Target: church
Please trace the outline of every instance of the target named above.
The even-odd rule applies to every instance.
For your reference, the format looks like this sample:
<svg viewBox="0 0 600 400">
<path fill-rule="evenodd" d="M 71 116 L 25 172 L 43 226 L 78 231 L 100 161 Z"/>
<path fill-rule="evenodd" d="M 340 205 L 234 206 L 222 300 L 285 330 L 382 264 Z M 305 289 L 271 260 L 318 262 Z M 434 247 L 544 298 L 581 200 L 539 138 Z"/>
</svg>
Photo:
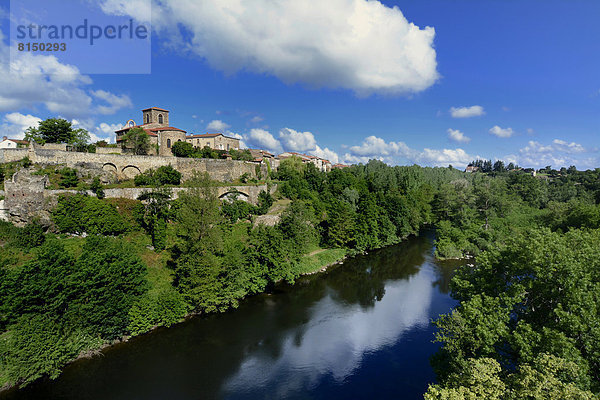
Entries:
<svg viewBox="0 0 600 400">
<path fill-rule="evenodd" d="M 172 156 L 171 146 L 178 141 L 186 142 L 186 131 L 169 125 L 169 111 L 158 107 L 151 107 L 146 109 L 142 110 L 143 118 L 143 123 L 137 126 L 133 120 L 129 120 L 124 128 L 115 131 L 117 143 L 121 143 L 125 134 L 132 128 L 142 128 L 149 136 L 151 148 L 149 152 L 149 155 Z"/>
</svg>

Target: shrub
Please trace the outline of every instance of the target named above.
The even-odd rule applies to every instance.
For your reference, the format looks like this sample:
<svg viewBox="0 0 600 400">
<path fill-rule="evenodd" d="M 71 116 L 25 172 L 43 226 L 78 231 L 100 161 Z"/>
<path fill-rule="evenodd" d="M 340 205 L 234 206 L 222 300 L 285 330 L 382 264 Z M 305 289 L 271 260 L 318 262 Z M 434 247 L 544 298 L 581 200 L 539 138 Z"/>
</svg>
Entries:
<svg viewBox="0 0 600 400">
<path fill-rule="evenodd" d="M 58 204 L 52 212 L 52 219 L 61 233 L 81 233 L 107 235 L 117 235 L 126 232 L 130 226 L 119 213 L 115 207 L 107 202 L 93 197 L 78 194 L 76 195 L 63 195 L 59 197 Z"/>
<path fill-rule="evenodd" d="M 36 221 L 35 221 L 28 224 L 23 228 L 17 231 L 16 238 L 16 244 L 20 247 L 28 249 L 40 246 L 44 243 L 45 240 L 44 227 Z"/>
<path fill-rule="evenodd" d="M 171 150 L 174 156 L 179 157 L 192 157 L 194 152 L 194 148 L 191 143 L 185 142 L 175 142 L 171 148 Z"/>
<path fill-rule="evenodd" d="M 77 176 L 77 170 L 70 168 L 66 167 L 58 171 L 60 172 L 61 178 L 59 185 L 62 189 L 63 188 L 77 187 L 79 180 Z"/>
<path fill-rule="evenodd" d="M 157 326 L 164 326 L 168 327 L 178 322 L 185 316 L 186 310 L 186 305 L 182 295 L 172 288 L 161 291 L 157 296 L 147 295 L 142 297 L 133 305 L 129 311 L 129 323 L 128 330 L 133 335 L 138 335 L 149 331 Z"/>
<path fill-rule="evenodd" d="M 95 177 L 90 185 L 90 190 L 96 195 L 98 199 L 103 199 L 105 196 L 104 190 L 99 178 Z"/>
<path fill-rule="evenodd" d="M 181 181 L 182 174 L 170 165 L 166 166 L 162 166 L 155 170 L 149 170 L 143 173 L 138 175 L 134 178 L 134 182 L 136 186 L 150 186 L 173 185 L 179 185 Z"/>
</svg>

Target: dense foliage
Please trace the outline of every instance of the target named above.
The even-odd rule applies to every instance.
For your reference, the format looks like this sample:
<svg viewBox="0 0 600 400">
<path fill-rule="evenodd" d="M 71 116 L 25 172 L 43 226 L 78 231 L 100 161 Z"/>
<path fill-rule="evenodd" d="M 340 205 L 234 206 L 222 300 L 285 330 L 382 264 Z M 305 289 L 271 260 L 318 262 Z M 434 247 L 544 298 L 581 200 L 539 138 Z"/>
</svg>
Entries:
<svg viewBox="0 0 600 400">
<path fill-rule="evenodd" d="M 158 167 L 157 170 L 151 169 L 135 176 L 134 180 L 135 186 L 152 186 L 175 185 L 180 185 L 182 174 L 170 165 Z"/>
<path fill-rule="evenodd" d="M 172 154 L 178 157 L 199 158 L 205 158 L 216 159 L 230 157 L 234 160 L 252 161 L 253 157 L 248 149 L 241 150 L 231 149 L 230 151 L 213 149 L 208 146 L 201 147 L 194 147 L 191 143 L 185 142 L 177 142 L 172 145 Z"/>
<path fill-rule="evenodd" d="M 79 194 L 73 195 L 63 195 L 59 196 L 58 203 L 52 214 L 52 218 L 59 232 L 80 234 L 84 233 L 89 234 L 112 235 L 117 235 L 126 232 L 129 228 L 127 223 L 114 206 L 97 198 L 87 196 Z"/>
<path fill-rule="evenodd" d="M 4 332 L 0 337 L 0 377 L 4 381 L 15 383 L 26 383 L 44 375 L 56 377 L 65 363 L 85 351 L 94 349 L 105 340 L 115 339 L 125 334 L 129 323 L 129 311 L 135 300 L 147 290 L 146 269 L 137 256 L 122 242 L 107 238 L 89 237 L 79 253 L 68 249 L 57 239 L 49 240 L 35 251 L 33 259 L 14 269 L 0 269 L 2 277 L 0 284 L 0 327 Z"/>
<path fill-rule="evenodd" d="M 429 387 L 425 399 L 596 399 L 600 390 L 600 267 L 599 170 L 580 172 L 572 168 L 556 171 L 548 167 L 535 177 L 521 171 L 506 172 L 501 170 L 487 175 L 477 174 L 446 184 L 436 197 L 434 209 L 440 220 L 438 224 L 437 254 L 446 257 L 462 257 L 467 254 L 478 255 L 475 262 L 459 269 L 452 282 L 452 295 L 461 303 L 452 312 L 439 318 L 436 324 L 440 328 L 436 338 L 443 346 L 432 360 L 441 384 Z"/>
</svg>

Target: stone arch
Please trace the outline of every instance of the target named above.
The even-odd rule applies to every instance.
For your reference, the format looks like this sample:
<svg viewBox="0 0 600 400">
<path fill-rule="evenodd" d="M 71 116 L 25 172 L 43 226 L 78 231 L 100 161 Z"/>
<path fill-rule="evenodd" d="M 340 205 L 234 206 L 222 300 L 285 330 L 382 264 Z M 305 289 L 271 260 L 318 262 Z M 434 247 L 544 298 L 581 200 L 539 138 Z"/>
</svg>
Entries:
<svg viewBox="0 0 600 400">
<path fill-rule="evenodd" d="M 228 190 L 219 196 L 219 199 L 223 200 L 234 199 L 245 201 L 249 201 L 249 195 L 246 193 L 236 190 Z"/>
<path fill-rule="evenodd" d="M 104 163 L 103 168 L 102 166 L 103 171 L 112 173 L 116 175 L 118 171 L 118 169 L 115 164 L 111 163 Z"/>
<path fill-rule="evenodd" d="M 133 165 L 126 165 L 122 170 L 122 174 L 129 179 L 133 178 L 141 173 L 140 169 L 137 166 Z"/>
</svg>

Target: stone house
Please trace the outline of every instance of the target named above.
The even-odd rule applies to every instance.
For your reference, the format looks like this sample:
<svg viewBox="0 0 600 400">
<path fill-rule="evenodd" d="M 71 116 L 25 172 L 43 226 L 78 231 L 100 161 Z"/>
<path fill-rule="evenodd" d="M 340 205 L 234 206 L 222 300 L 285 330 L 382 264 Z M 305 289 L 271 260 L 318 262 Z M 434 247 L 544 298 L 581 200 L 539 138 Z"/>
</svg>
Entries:
<svg viewBox="0 0 600 400">
<path fill-rule="evenodd" d="M 133 120 L 129 120 L 125 127 L 119 130 L 115 131 L 117 144 L 122 142 L 125 134 L 132 128 L 142 128 L 149 136 L 151 148 L 149 152 L 151 154 L 163 156 L 173 156 L 171 148 L 174 143 L 180 141 L 186 141 L 186 131 L 169 125 L 169 111 L 158 107 L 153 107 L 142 110 L 143 116 L 143 123 L 137 126 Z"/>
<path fill-rule="evenodd" d="M 214 133 L 210 134 L 208 133 L 206 134 L 199 134 L 186 136 L 186 141 L 191 144 L 195 147 L 202 148 L 207 146 L 215 150 L 223 150 L 228 151 L 233 149 L 238 150 L 240 146 L 239 144 L 240 140 L 236 138 L 226 136 L 221 133 Z"/>
</svg>

